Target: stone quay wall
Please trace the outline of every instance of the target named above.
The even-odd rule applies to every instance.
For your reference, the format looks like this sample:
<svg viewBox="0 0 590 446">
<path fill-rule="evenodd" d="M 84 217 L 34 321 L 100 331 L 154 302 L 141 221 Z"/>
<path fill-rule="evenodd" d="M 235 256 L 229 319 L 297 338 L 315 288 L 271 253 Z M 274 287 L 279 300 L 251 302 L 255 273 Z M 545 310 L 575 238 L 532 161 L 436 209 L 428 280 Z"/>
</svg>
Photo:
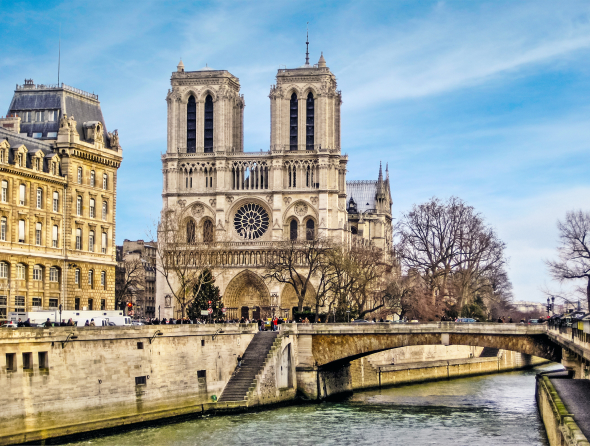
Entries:
<svg viewBox="0 0 590 446">
<path fill-rule="evenodd" d="M 0 408 L 0 444 L 19 443 L 188 413 L 206 411 L 212 405 L 219 409 L 221 405 L 213 403 L 212 396 L 219 397 L 235 368 L 237 355 L 242 355 L 256 332 L 256 325 L 202 325 L 115 327 L 59 327 L 48 329 L 28 328 L 0 331 L 0 386 L 2 393 Z"/>
<path fill-rule="evenodd" d="M 536 398 L 539 411 L 545 427 L 550 446 L 590 446 L 590 443 L 584 435 L 574 419 L 574 414 L 569 413 L 559 395 L 548 376 L 541 375 L 537 375 L 536 390 Z"/>
</svg>

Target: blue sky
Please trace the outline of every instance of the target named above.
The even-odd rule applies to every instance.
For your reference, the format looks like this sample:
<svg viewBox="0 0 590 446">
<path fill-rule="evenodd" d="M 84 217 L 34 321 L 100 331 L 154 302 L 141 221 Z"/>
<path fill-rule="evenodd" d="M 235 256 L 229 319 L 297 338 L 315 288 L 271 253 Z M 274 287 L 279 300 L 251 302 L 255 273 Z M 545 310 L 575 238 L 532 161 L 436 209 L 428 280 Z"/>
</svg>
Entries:
<svg viewBox="0 0 590 446">
<path fill-rule="evenodd" d="M 544 300 L 541 287 L 552 286 L 542 260 L 554 255 L 557 242 L 556 221 L 570 209 L 588 209 L 590 145 L 590 2 L 498 1 L 480 2 L 411 1 L 181 2 L 170 1 L 28 2 L 0 0 L 0 102 L 7 110 L 15 85 L 30 77 L 41 84 L 57 82 L 57 51 L 60 22 L 62 39 L 61 81 L 99 95 L 108 130 L 118 129 L 125 156 L 118 178 L 117 240 L 144 238 L 160 212 L 161 174 L 160 154 L 166 150 L 166 96 L 170 76 L 181 56 L 188 71 L 208 66 L 228 70 L 239 77 L 245 99 L 245 149 L 258 151 L 269 146 L 269 88 L 279 66 L 296 67 L 304 62 L 306 21 L 310 28 L 310 58 L 315 63 L 323 50 L 328 65 L 336 75 L 343 94 L 342 150 L 349 155 L 349 179 L 375 179 L 380 161 L 389 162 L 395 217 L 431 197 L 459 196 L 482 213 L 507 244 L 510 276 L 517 300 Z"/>
</svg>

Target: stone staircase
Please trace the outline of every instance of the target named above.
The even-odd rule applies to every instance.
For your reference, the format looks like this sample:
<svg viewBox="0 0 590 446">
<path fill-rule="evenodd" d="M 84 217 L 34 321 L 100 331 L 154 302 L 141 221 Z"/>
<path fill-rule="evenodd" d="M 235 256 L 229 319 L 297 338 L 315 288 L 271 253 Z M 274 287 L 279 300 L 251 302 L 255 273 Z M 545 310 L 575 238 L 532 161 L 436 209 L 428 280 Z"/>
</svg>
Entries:
<svg viewBox="0 0 590 446">
<path fill-rule="evenodd" d="M 251 393 L 256 387 L 260 375 L 277 346 L 280 346 L 281 340 L 278 336 L 280 332 L 257 332 L 244 353 L 241 367 L 236 367 L 236 369 L 223 391 L 221 396 L 218 401 L 221 402 L 242 402 L 247 401 Z"/>
</svg>

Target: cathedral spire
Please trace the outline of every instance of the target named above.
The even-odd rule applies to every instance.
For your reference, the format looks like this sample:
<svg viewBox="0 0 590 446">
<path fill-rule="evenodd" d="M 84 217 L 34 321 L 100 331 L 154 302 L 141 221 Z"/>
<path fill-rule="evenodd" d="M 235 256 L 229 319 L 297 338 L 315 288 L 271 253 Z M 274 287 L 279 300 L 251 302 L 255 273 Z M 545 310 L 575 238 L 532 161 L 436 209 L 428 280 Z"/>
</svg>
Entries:
<svg viewBox="0 0 590 446">
<path fill-rule="evenodd" d="M 383 179 L 382 168 L 382 164 L 380 160 L 379 174 L 378 179 L 379 184 L 380 183 L 382 183 Z"/>
<path fill-rule="evenodd" d="M 309 22 L 307 22 L 307 27 L 306 44 L 306 60 L 305 65 L 309 65 L 309 53 L 308 49 L 309 49 L 308 26 Z"/>
</svg>

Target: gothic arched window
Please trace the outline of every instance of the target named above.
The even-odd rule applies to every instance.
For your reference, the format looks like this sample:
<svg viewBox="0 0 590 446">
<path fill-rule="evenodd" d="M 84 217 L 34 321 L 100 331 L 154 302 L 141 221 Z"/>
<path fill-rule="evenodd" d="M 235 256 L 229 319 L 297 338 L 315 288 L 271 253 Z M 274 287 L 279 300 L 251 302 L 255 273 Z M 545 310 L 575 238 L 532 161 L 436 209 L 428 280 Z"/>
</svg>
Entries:
<svg viewBox="0 0 590 446">
<path fill-rule="evenodd" d="M 306 121 L 306 150 L 314 150 L 314 102 L 313 93 L 309 92 L 306 103 L 306 114 L 307 112 Z"/>
<path fill-rule="evenodd" d="M 204 132 L 204 152 L 213 152 L 213 101 L 211 95 L 207 95 L 205 102 Z"/>
<path fill-rule="evenodd" d="M 306 239 L 309 240 L 313 240 L 315 236 L 315 222 L 311 219 L 309 219 L 306 223 Z"/>
<path fill-rule="evenodd" d="M 188 100 L 187 107 L 187 153 L 196 153 L 196 102 L 194 96 L 191 95 Z"/>
<path fill-rule="evenodd" d="M 297 220 L 293 219 L 290 223 L 290 240 L 297 240 L 298 230 L 298 224 Z"/>
<path fill-rule="evenodd" d="M 297 146 L 298 142 L 297 140 L 298 136 L 298 107 L 297 94 L 293 93 L 290 100 L 290 150 L 297 150 Z"/>
<path fill-rule="evenodd" d="M 187 233 L 187 243 L 195 243 L 195 224 L 193 220 L 189 220 L 187 223 L 186 229 Z"/>
<path fill-rule="evenodd" d="M 207 243 L 210 243 L 214 241 L 214 231 L 213 224 L 211 220 L 205 220 L 203 226 L 203 241 Z"/>
</svg>

